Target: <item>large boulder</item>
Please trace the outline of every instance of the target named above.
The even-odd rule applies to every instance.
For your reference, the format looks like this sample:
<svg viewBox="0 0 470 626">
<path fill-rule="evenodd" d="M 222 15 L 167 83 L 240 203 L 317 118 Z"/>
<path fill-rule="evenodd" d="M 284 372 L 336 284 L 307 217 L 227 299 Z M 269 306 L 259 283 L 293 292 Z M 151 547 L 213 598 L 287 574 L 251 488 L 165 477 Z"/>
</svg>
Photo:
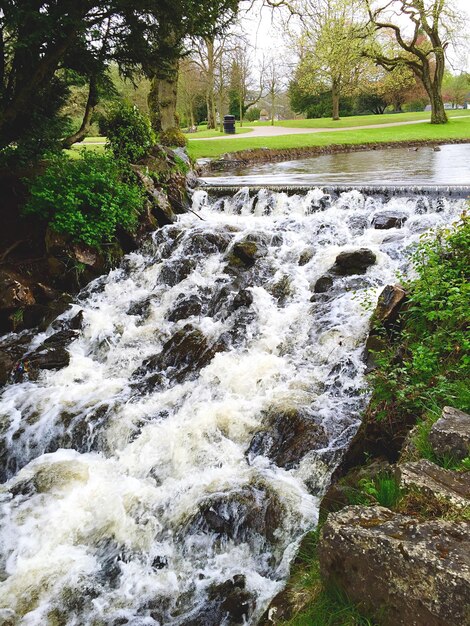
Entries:
<svg viewBox="0 0 470 626">
<path fill-rule="evenodd" d="M 401 228 L 407 219 L 407 214 L 390 211 L 384 211 L 379 213 L 378 213 L 373 217 L 372 224 L 375 227 L 373 228 L 382 230 L 394 228 Z"/>
<path fill-rule="evenodd" d="M 400 314 L 406 301 L 406 291 L 399 285 L 387 285 L 381 293 L 378 299 L 377 305 L 371 318 L 371 327 L 369 335 L 366 342 L 364 358 L 367 364 L 367 371 L 373 370 L 376 366 L 376 359 L 375 355 L 388 349 L 390 341 L 394 339 L 400 329 Z"/>
<path fill-rule="evenodd" d="M 418 461 L 405 463 L 397 466 L 397 471 L 401 486 L 405 488 L 410 488 L 421 492 L 427 497 L 446 501 L 458 507 L 470 507 L 470 474 L 457 472 L 444 469 L 425 459 L 422 459 Z"/>
<path fill-rule="evenodd" d="M 133 376 L 144 380 L 136 385 L 145 390 L 163 386 L 166 382 L 173 383 L 181 383 L 196 376 L 200 369 L 208 365 L 216 353 L 226 349 L 226 345 L 222 338 L 214 342 L 209 342 L 203 332 L 190 324 L 186 324 L 183 328 L 179 329 L 163 346 L 161 352 L 144 360 L 143 364 L 134 372 Z"/>
<path fill-rule="evenodd" d="M 331 271 L 338 275 L 344 276 L 365 273 L 368 268 L 376 263 L 376 254 L 367 248 L 362 248 L 357 250 L 341 252 L 336 258 L 335 263 Z"/>
<path fill-rule="evenodd" d="M 429 437 L 430 442 L 436 455 L 441 456 L 449 456 L 455 459 L 460 460 L 470 455 L 470 415 L 451 407 L 444 407 L 441 416 L 437 422 L 432 426 Z"/>
<path fill-rule="evenodd" d="M 387 330 L 391 330 L 397 322 L 401 310 L 406 299 L 406 291 L 399 285 L 387 285 L 382 291 L 378 299 L 377 305 L 372 318 L 374 325 L 378 324 Z"/>
<path fill-rule="evenodd" d="M 12 378 L 14 382 L 21 382 L 26 379 L 33 380 L 37 379 L 41 370 L 57 370 L 67 366 L 70 360 L 70 355 L 66 347 L 79 335 L 79 330 L 69 329 L 58 331 L 49 337 L 39 346 L 35 350 L 24 355 L 21 359 L 17 361 L 12 372 Z"/>
<path fill-rule="evenodd" d="M 469 623 L 470 611 L 470 528 L 469 522 L 455 522 L 440 520 L 420 522 L 413 518 L 395 513 L 382 507 L 349 506 L 338 513 L 330 514 L 322 530 L 318 551 L 322 577 L 328 583 L 336 585 L 345 592 L 352 601 L 361 605 L 368 611 L 375 612 L 381 626 L 452 626 Z"/>
<path fill-rule="evenodd" d="M 231 626 L 246 624 L 254 609 L 255 605 L 255 600 L 254 595 L 246 589 L 246 582 L 244 574 L 236 574 L 233 578 L 218 584 L 213 584 L 208 588 L 206 600 L 203 607 L 198 609 L 196 613 L 182 623 L 182 626 L 220 626 L 222 623 Z"/>
<path fill-rule="evenodd" d="M 250 462 L 257 456 L 261 455 L 267 457 L 277 465 L 286 469 L 290 469 L 296 466 L 310 451 L 322 448 L 327 445 L 328 439 L 323 427 L 319 425 L 307 414 L 296 408 L 273 410 L 268 411 L 263 421 L 263 429 L 255 433 L 246 454 Z"/>
</svg>

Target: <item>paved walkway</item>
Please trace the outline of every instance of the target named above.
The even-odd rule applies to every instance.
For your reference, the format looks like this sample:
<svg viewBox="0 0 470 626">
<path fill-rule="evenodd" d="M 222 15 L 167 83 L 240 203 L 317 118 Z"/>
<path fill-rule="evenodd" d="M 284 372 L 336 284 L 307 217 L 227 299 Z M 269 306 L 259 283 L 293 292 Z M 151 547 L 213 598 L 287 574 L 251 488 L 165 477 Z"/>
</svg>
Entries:
<svg viewBox="0 0 470 626">
<path fill-rule="evenodd" d="M 234 139 L 260 137 L 268 137 L 299 134 L 309 134 L 327 132 L 349 131 L 402 126 L 425 123 L 429 123 L 428 119 L 423 120 L 419 120 L 368 125 L 347 127 L 329 128 L 300 128 L 273 126 L 266 126 L 253 128 L 252 132 L 233 135 L 224 135 L 207 138 L 201 138 L 191 137 L 189 141 L 209 141 L 225 139 Z M 449 119 L 457 119 L 470 117 L 470 115 L 463 115 L 450 117 Z"/>
</svg>

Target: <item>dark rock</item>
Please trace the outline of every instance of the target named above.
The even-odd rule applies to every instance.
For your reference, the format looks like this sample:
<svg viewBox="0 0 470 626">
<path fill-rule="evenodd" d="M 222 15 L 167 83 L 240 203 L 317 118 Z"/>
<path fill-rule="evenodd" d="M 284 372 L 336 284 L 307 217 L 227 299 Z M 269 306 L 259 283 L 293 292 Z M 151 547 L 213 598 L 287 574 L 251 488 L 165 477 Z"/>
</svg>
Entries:
<svg viewBox="0 0 470 626">
<path fill-rule="evenodd" d="M 326 293 L 332 289 L 333 285 L 333 278 L 329 275 L 325 274 L 319 278 L 316 282 L 314 286 L 314 293 Z"/>
<path fill-rule="evenodd" d="M 23 333 L 15 335 L 10 335 L 1 339 L 0 342 L 0 387 L 8 382 L 15 366 L 21 359 L 27 350 L 32 338 L 32 333 L 25 331 Z"/>
<path fill-rule="evenodd" d="M 0 270 L 0 311 L 13 311 L 17 309 L 35 304 L 36 301 L 31 288 L 26 283 L 22 277 L 15 272 L 7 270 Z"/>
<path fill-rule="evenodd" d="M 343 276 L 355 274 L 362 274 L 366 272 L 367 268 L 376 263 L 376 255 L 370 250 L 362 247 L 361 249 L 349 252 L 341 252 L 336 258 L 336 262 L 332 269 L 333 272 L 339 275 Z"/>
<path fill-rule="evenodd" d="M 237 544 L 248 543 L 255 553 L 262 554 L 269 550 L 275 551 L 275 546 L 278 542 L 278 534 L 283 525 L 285 510 L 279 496 L 262 482 L 248 485 L 223 495 L 218 494 L 207 498 L 205 502 L 200 504 L 198 512 L 189 519 L 182 530 L 182 537 L 198 533 L 211 535 L 214 542 L 219 543 L 229 540 Z M 275 558 L 282 558 L 281 552 Z"/>
<path fill-rule="evenodd" d="M 298 262 L 299 266 L 303 266 L 309 263 L 313 257 L 314 253 L 312 249 L 305 249 L 301 254 Z"/>
<path fill-rule="evenodd" d="M 212 360 L 216 353 L 226 349 L 226 344 L 220 339 L 210 345 L 204 334 L 198 329 L 188 324 L 173 335 L 164 345 L 160 353 L 145 360 L 142 365 L 134 372 L 133 377 L 140 377 L 145 376 L 144 388 L 160 387 L 166 381 L 180 383 L 193 377 Z M 138 386 L 143 387 L 139 382 Z"/>
<path fill-rule="evenodd" d="M 394 513 L 382 507 L 349 506 L 338 513 L 330 514 L 322 530 L 318 550 L 321 572 L 323 580 L 338 587 L 346 593 L 352 602 L 359 603 L 367 612 L 375 613 L 381 626 L 451 626 L 468 623 L 470 590 L 470 523 L 439 520 L 418 522 L 413 518 Z"/>
<path fill-rule="evenodd" d="M 160 274 L 160 280 L 164 283 L 171 287 L 176 285 L 187 277 L 196 267 L 196 259 L 192 258 L 179 258 L 165 263 L 162 268 Z"/>
<path fill-rule="evenodd" d="M 152 560 L 152 568 L 158 570 L 163 569 L 168 565 L 168 561 L 165 557 L 157 556 Z"/>
<path fill-rule="evenodd" d="M 399 465 L 397 469 L 399 479 L 402 486 L 414 489 L 420 491 L 425 495 L 440 500 L 445 500 L 458 507 L 465 506 L 470 507 L 470 473 L 460 473 L 444 469 L 429 461 L 421 458 L 419 461 L 406 463 Z"/>
<path fill-rule="evenodd" d="M 385 211 L 380 213 L 375 214 L 372 221 L 373 228 L 382 230 L 394 228 L 401 228 L 407 220 L 407 215 L 402 213 L 398 213 L 389 211 Z"/>
<path fill-rule="evenodd" d="M 363 234 L 368 227 L 368 221 L 366 217 L 359 215 L 354 215 L 349 218 L 347 222 L 349 229 L 355 234 Z"/>
<path fill-rule="evenodd" d="M 399 285 L 389 285 L 384 288 L 379 297 L 373 316 L 372 321 L 373 325 L 379 325 L 389 331 L 395 328 L 401 311 L 406 299 L 406 291 Z"/>
<path fill-rule="evenodd" d="M 192 616 L 189 620 L 183 622 L 182 626 L 220 626 L 223 624 L 227 626 L 232 626 L 249 623 L 249 618 L 253 612 L 255 605 L 255 599 L 252 593 L 245 589 L 245 576 L 241 574 L 235 576 L 231 579 L 219 584 L 214 584 L 209 587 L 207 593 L 207 599 L 202 609 L 198 611 L 196 616 Z"/>
<path fill-rule="evenodd" d="M 243 307 L 250 307 L 253 302 L 253 297 L 252 292 L 247 289 L 243 289 L 238 292 L 233 299 L 231 305 L 230 309 L 232 312 L 239 309 Z"/>
<path fill-rule="evenodd" d="M 470 415 L 451 407 L 444 407 L 441 416 L 437 422 L 432 426 L 429 437 L 430 442 L 436 455 L 441 456 L 449 456 L 456 460 L 460 460 L 470 455 Z"/>
<path fill-rule="evenodd" d="M 291 469 L 299 464 L 303 457 L 311 451 L 326 447 L 328 439 L 324 429 L 313 421 L 311 417 L 295 408 L 277 411 L 272 409 L 263 420 L 264 429 L 255 434 L 246 453 L 251 463 L 255 457 L 261 455 L 268 457 L 277 465 L 286 469 Z"/>
<path fill-rule="evenodd" d="M 253 234 L 247 236 L 242 240 L 236 242 L 228 251 L 226 256 L 229 267 L 241 269 L 247 269 L 253 267 L 257 259 L 267 255 L 267 245 L 264 238 L 253 233 Z"/>
<path fill-rule="evenodd" d="M 286 274 L 279 279 L 277 281 L 266 286 L 267 291 L 277 300 L 279 304 L 283 305 L 288 297 L 292 296 L 293 292 L 290 278 Z"/>
<path fill-rule="evenodd" d="M 186 296 L 182 293 L 177 299 L 173 307 L 168 315 L 168 320 L 174 322 L 193 316 L 199 316 L 202 311 L 202 303 L 200 298 L 195 294 Z"/>
<path fill-rule="evenodd" d="M 207 256 L 211 254 L 224 252 L 227 248 L 232 237 L 229 233 L 219 233 L 215 232 L 209 233 L 196 231 L 189 233 L 189 236 L 185 238 L 183 245 L 184 253 L 192 255 Z"/>
<path fill-rule="evenodd" d="M 406 302 L 406 292 L 400 285 L 389 285 L 384 288 L 379 297 L 377 305 L 371 318 L 371 329 L 366 344 L 364 357 L 367 364 L 367 369 L 370 373 L 376 366 L 376 355 L 389 349 L 391 344 L 390 342 L 395 340 L 401 328 L 400 315 Z"/>
<path fill-rule="evenodd" d="M 39 374 L 40 370 L 57 370 L 67 366 L 70 360 L 70 355 L 66 348 L 69 343 L 79 335 L 78 331 L 70 329 L 58 331 L 49 337 L 37 348 L 33 352 L 23 355 L 22 359 L 16 363 L 13 372 L 13 378 L 14 382 L 22 382 L 26 377 L 31 380 L 36 380 Z"/>
</svg>

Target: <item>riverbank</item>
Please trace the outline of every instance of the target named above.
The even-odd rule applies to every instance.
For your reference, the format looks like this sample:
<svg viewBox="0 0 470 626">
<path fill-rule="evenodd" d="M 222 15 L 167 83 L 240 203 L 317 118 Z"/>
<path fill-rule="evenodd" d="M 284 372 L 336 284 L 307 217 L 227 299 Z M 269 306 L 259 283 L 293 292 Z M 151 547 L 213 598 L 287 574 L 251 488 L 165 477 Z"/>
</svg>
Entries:
<svg viewBox="0 0 470 626">
<path fill-rule="evenodd" d="M 360 427 L 335 473 L 330 487 L 322 501 L 319 529 L 305 538 L 286 589 L 275 599 L 262 622 L 263 626 L 345 626 L 394 626 L 401 624 L 449 626 L 467 621 L 470 584 L 470 423 L 468 390 L 470 346 L 466 337 L 469 263 L 467 254 L 470 232 L 469 218 L 464 213 L 458 225 L 423 238 L 413 257 L 417 277 L 402 286 L 389 286 L 383 292 L 372 318 L 366 355 L 372 396 Z"/>
<path fill-rule="evenodd" d="M 470 141 L 470 118 L 462 117 L 450 120 L 446 125 L 433 125 L 426 123 L 380 128 L 370 128 L 366 127 L 356 130 L 340 130 L 278 136 L 274 137 L 239 137 L 235 139 L 224 139 L 197 141 L 189 140 L 188 152 L 193 159 L 206 158 L 215 159 L 225 154 L 236 154 L 241 158 L 253 159 L 246 162 L 256 162 L 263 159 L 286 160 L 297 157 L 292 155 L 311 156 L 322 153 L 314 150 L 342 149 L 347 150 L 354 146 L 362 146 L 358 149 L 373 149 L 378 146 L 395 145 L 410 145 L 410 146 Z"/>
<path fill-rule="evenodd" d="M 52 230 L 45 215 L 25 214 L 24 209 L 30 194 L 30 181 L 44 172 L 45 166 L 39 166 L 33 171 L 23 171 L 15 174 L 7 172 L 0 173 L 0 192 L 2 199 L 0 210 L 2 225 L 0 236 L 0 335 L 35 327 L 45 329 L 53 319 L 67 308 L 73 296 L 93 279 L 105 273 L 118 264 L 124 255 L 139 248 L 144 238 L 159 227 L 176 221 L 176 214 L 186 211 L 189 205 L 186 184 L 190 166 L 169 149 L 157 151 L 157 156 L 148 156 L 142 166 L 132 166 L 142 191 L 141 207 L 135 228 L 131 230 L 118 226 L 115 236 L 103 245 L 88 245 L 65 233 Z M 92 189 L 94 184 L 89 179 L 88 186 Z"/>
</svg>

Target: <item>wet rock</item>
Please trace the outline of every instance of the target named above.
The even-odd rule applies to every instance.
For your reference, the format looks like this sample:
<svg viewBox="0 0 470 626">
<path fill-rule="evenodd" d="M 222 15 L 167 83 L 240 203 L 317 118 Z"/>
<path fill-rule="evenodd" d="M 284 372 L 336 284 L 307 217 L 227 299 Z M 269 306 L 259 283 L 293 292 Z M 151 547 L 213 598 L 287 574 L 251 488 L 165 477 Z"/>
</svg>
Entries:
<svg viewBox="0 0 470 626">
<path fill-rule="evenodd" d="M 326 274 L 319 278 L 316 282 L 314 286 L 314 293 L 326 293 L 332 289 L 333 285 L 333 279 L 330 275 Z"/>
<path fill-rule="evenodd" d="M 285 515 L 285 509 L 277 494 L 268 486 L 260 482 L 230 492 L 224 495 L 216 495 L 208 498 L 200 504 L 198 512 L 189 519 L 182 530 L 182 535 L 186 536 L 201 533 L 211 535 L 214 542 L 224 544 L 228 539 L 237 545 L 247 542 L 256 554 L 264 554 L 268 549 L 274 551 L 274 544 L 278 544 L 278 534 L 283 527 L 283 522 Z M 276 558 L 281 557 L 280 552 Z"/>
<path fill-rule="evenodd" d="M 173 307 L 168 315 L 168 320 L 174 322 L 193 316 L 199 316 L 202 311 L 202 303 L 200 298 L 195 294 L 186 296 L 181 294 L 177 299 Z"/>
<path fill-rule="evenodd" d="M 384 288 L 379 297 L 377 305 L 371 318 L 371 329 L 366 342 L 364 357 L 367 365 L 368 373 L 376 367 L 377 363 L 376 355 L 389 349 L 390 347 L 390 341 L 394 340 L 401 328 L 400 319 L 400 314 L 406 302 L 406 291 L 399 285 L 389 285 Z"/>
<path fill-rule="evenodd" d="M 444 407 L 441 416 L 437 422 L 432 426 L 429 437 L 430 442 L 436 455 L 444 457 L 449 456 L 456 460 L 460 460 L 470 455 L 470 415 L 451 407 Z"/>
<path fill-rule="evenodd" d="M 401 233 L 393 233 L 386 236 L 382 241 L 382 245 L 387 245 L 398 242 L 403 241 L 405 237 L 405 233 L 399 232 Z"/>
<path fill-rule="evenodd" d="M 169 258 L 176 248 L 180 241 L 182 236 L 182 231 L 180 227 L 174 225 L 172 226 L 167 226 L 157 231 L 153 236 L 153 242 L 160 255 L 161 259 L 165 259 Z"/>
<path fill-rule="evenodd" d="M 352 601 L 360 604 L 368 611 L 375 612 L 381 626 L 452 626 L 468 622 L 468 599 L 470 595 L 470 544 L 469 523 L 438 520 L 421 522 L 381 507 L 350 506 L 337 513 L 330 514 L 322 531 L 318 551 L 322 578 L 328 583 L 334 584 L 344 591 Z"/>
<path fill-rule="evenodd" d="M 379 297 L 373 316 L 373 323 L 374 325 L 378 324 L 390 332 L 396 326 L 399 316 L 406 299 L 406 291 L 399 285 L 389 285 L 384 288 Z"/>
<path fill-rule="evenodd" d="M 355 274 L 362 274 L 366 272 L 367 268 L 376 263 L 376 255 L 370 250 L 362 247 L 361 249 L 349 252 L 341 252 L 336 258 L 335 264 L 332 269 L 333 272 L 339 275 L 343 276 Z"/>
<path fill-rule="evenodd" d="M 401 228 L 407 220 L 407 215 L 403 213 L 399 213 L 390 211 L 383 211 L 374 215 L 372 222 L 373 228 L 383 230 L 394 228 Z"/>
<path fill-rule="evenodd" d="M 70 329 L 58 331 L 49 337 L 34 351 L 25 355 L 16 363 L 12 374 L 14 382 L 21 382 L 27 378 L 31 380 L 36 380 L 41 370 L 57 370 L 67 366 L 70 360 L 70 355 L 66 348 L 70 342 L 78 336 L 78 331 Z"/>
<path fill-rule="evenodd" d="M 145 376 L 144 385 L 146 389 L 162 386 L 165 380 L 176 383 L 180 383 L 193 377 L 212 360 L 216 353 L 226 349 L 226 344 L 222 339 L 210 344 L 202 331 L 189 324 L 187 324 L 173 335 L 164 345 L 160 353 L 145 360 L 142 365 L 134 373 L 133 377 L 140 377 Z M 143 386 L 139 383 L 139 387 Z"/>
<path fill-rule="evenodd" d="M 81 330 L 83 326 L 84 314 L 83 310 L 80 310 L 71 318 L 63 320 L 55 320 L 51 325 L 53 329 L 57 331 L 62 330 Z"/>
<path fill-rule="evenodd" d="M 230 311 L 232 312 L 239 309 L 243 307 L 249 308 L 253 302 L 253 295 L 251 291 L 247 289 L 242 289 L 237 293 L 233 299 L 230 307 Z"/>
<path fill-rule="evenodd" d="M 279 304 L 283 305 L 285 303 L 286 299 L 293 295 L 293 289 L 291 283 L 290 276 L 284 275 L 275 282 L 268 285 L 266 290 L 277 300 Z"/>
<path fill-rule="evenodd" d="M 355 215 L 350 217 L 347 221 L 348 226 L 353 233 L 357 235 L 363 234 L 368 227 L 369 226 L 367 218 L 363 216 L 359 215 Z"/>
<path fill-rule="evenodd" d="M 181 257 L 181 258 L 169 261 L 163 265 L 160 274 L 160 280 L 168 286 L 173 287 L 189 276 L 189 275 L 195 268 L 197 263 L 195 258 L 185 258 Z"/>
<path fill-rule="evenodd" d="M 254 266 L 256 260 L 267 255 L 267 247 L 266 243 L 262 238 L 252 234 L 237 242 L 233 245 L 227 253 L 226 257 L 229 267 L 237 269 L 248 269 Z"/>
<path fill-rule="evenodd" d="M 303 251 L 300 255 L 299 260 L 298 262 L 299 266 L 303 266 L 309 263 L 313 257 L 314 255 L 313 249 L 310 248 Z"/>
<path fill-rule="evenodd" d="M 228 233 L 216 233 L 196 232 L 198 231 L 190 233 L 183 243 L 184 253 L 192 255 L 207 256 L 211 254 L 220 253 L 225 251 L 229 244 L 232 236 Z"/>
<path fill-rule="evenodd" d="M 253 594 L 246 589 L 245 575 L 240 574 L 235 576 L 231 579 L 219 584 L 213 584 L 208 588 L 206 601 L 203 609 L 199 610 L 196 615 L 183 622 L 182 626 L 219 626 L 223 624 L 227 626 L 234 626 L 240 624 L 247 624 L 255 606 L 255 598 Z"/>
<path fill-rule="evenodd" d="M 15 335 L 10 335 L 5 337 L 0 340 L 0 387 L 4 385 L 9 381 L 15 366 L 22 358 L 27 350 L 32 338 L 32 333 L 25 331 L 23 333 Z"/>
<path fill-rule="evenodd" d="M 246 453 L 250 463 L 257 456 L 262 455 L 267 457 L 280 467 L 291 469 L 297 466 L 306 454 L 313 450 L 317 450 L 327 445 L 327 436 L 323 428 L 314 422 L 312 418 L 298 409 L 289 409 L 271 410 L 263 420 L 263 429 L 255 434 Z"/>
<path fill-rule="evenodd" d="M 421 458 L 419 461 L 406 463 L 399 465 L 397 469 L 399 479 L 402 486 L 415 489 L 430 497 L 448 501 L 456 506 L 470 506 L 470 474 L 454 472 L 444 469 L 429 461 Z"/>
</svg>

